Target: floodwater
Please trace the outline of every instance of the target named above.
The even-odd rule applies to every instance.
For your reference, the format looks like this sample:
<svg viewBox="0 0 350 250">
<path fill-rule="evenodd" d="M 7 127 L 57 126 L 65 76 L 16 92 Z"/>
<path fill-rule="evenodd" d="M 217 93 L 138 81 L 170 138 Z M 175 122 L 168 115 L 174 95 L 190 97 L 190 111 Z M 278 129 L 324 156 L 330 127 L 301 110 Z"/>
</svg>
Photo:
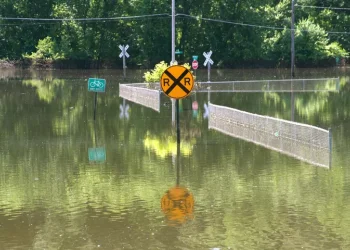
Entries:
<svg viewBox="0 0 350 250">
<path fill-rule="evenodd" d="M 142 71 L 127 71 L 127 79 L 123 80 L 121 71 L 104 70 L 96 71 L 38 71 L 0 70 L 0 249 L 165 249 L 350 249 L 350 68 L 297 70 L 297 76 L 307 78 L 340 77 L 340 92 L 278 93 L 211 93 L 211 103 L 232 107 L 246 111 L 300 122 L 332 130 L 333 134 L 332 165 L 330 169 L 315 166 L 248 142 L 208 129 L 207 111 L 204 107 L 208 102 L 207 93 L 197 93 L 180 101 L 180 122 L 181 144 L 177 147 L 176 131 L 172 121 L 171 102 L 163 95 L 160 113 L 119 98 L 118 84 L 124 82 L 142 82 Z M 211 80 L 248 80 L 289 78 L 289 70 L 212 70 Z M 87 91 L 87 80 L 90 76 L 107 79 L 106 93 L 98 93 L 96 119 L 94 122 L 94 93 Z M 206 80 L 207 71 L 197 71 L 198 80 Z"/>
</svg>

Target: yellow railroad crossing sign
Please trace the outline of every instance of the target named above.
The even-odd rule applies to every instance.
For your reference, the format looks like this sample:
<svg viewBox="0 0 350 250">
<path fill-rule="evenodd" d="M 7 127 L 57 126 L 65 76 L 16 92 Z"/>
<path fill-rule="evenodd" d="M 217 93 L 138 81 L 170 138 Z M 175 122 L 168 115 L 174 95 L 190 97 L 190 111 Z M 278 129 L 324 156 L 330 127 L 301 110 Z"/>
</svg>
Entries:
<svg viewBox="0 0 350 250">
<path fill-rule="evenodd" d="M 181 99 L 189 95 L 193 88 L 194 84 L 194 79 L 192 74 L 188 69 L 183 66 L 178 65 L 174 65 L 166 69 L 162 74 L 160 84 L 163 91 L 168 97 L 176 99 Z"/>
</svg>

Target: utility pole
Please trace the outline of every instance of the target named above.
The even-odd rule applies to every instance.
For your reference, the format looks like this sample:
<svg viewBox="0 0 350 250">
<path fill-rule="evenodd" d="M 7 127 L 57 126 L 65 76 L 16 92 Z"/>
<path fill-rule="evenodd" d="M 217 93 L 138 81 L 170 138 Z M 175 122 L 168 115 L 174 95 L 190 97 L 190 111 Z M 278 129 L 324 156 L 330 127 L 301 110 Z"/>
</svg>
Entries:
<svg viewBox="0 0 350 250">
<path fill-rule="evenodd" d="M 171 62 L 174 63 L 175 61 L 175 0 L 172 0 L 172 57 Z"/>
<path fill-rule="evenodd" d="M 291 6 L 291 78 L 294 78 L 295 76 L 295 29 L 294 24 L 295 20 L 294 9 L 296 0 L 290 0 L 292 1 Z"/>
<path fill-rule="evenodd" d="M 171 41 L 171 61 L 170 65 L 173 65 L 175 61 L 175 0 L 172 0 L 172 21 L 171 26 L 172 24 L 171 30 L 172 34 Z M 172 99 L 171 98 L 172 106 L 172 124 L 174 125 L 176 119 L 176 122 L 178 122 L 179 106 L 178 100 Z M 179 127 L 177 123 L 176 123 L 177 127 L 177 132 L 179 132 Z M 178 137 L 179 139 L 179 136 Z"/>
<path fill-rule="evenodd" d="M 174 64 L 175 62 L 175 0 L 172 0 L 172 59 L 171 64 Z M 176 121 L 177 139 L 177 143 L 179 149 L 180 146 L 180 130 L 179 111 L 179 101 L 177 98 L 175 101 L 175 106 L 174 103 L 174 99 L 172 99 L 172 103 L 173 105 L 172 110 L 174 111 L 175 109 L 173 108 L 176 108 Z M 179 160 L 180 154 L 178 149 L 177 155 L 177 163 Z M 172 112 L 172 119 L 174 122 L 174 116 L 175 112 Z"/>
</svg>

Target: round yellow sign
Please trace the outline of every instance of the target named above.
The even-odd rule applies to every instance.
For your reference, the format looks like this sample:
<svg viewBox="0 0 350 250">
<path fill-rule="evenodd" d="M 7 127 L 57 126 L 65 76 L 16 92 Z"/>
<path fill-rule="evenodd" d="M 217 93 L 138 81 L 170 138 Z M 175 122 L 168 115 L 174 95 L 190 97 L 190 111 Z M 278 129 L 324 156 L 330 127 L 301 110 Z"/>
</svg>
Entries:
<svg viewBox="0 0 350 250">
<path fill-rule="evenodd" d="M 174 65 L 166 69 L 162 74 L 160 84 L 163 91 L 168 97 L 176 99 L 181 99 L 189 95 L 193 88 L 194 84 L 194 79 L 192 74 L 188 69 L 183 66 L 178 65 Z"/>
</svg>

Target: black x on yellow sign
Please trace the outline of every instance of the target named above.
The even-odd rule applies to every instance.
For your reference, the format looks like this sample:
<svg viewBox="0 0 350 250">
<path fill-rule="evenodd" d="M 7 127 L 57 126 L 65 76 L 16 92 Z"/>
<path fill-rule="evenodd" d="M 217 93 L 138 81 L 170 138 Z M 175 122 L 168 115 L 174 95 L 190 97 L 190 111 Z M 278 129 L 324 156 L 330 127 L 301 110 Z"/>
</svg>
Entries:
<svg viewBox="0 0 350 250">
<path fill-rule="evenodd" d="M 161 77 L 161 88 L 165 94 L 171 98 L 177 99 L 181 99 L 189 95 L 193 88 L 194 84 L 194 79 L 192 74 L 188 69 L 183 66 L 178 65 L 174 65 L 166 69 L 163 73 Z"/>
</svg>

